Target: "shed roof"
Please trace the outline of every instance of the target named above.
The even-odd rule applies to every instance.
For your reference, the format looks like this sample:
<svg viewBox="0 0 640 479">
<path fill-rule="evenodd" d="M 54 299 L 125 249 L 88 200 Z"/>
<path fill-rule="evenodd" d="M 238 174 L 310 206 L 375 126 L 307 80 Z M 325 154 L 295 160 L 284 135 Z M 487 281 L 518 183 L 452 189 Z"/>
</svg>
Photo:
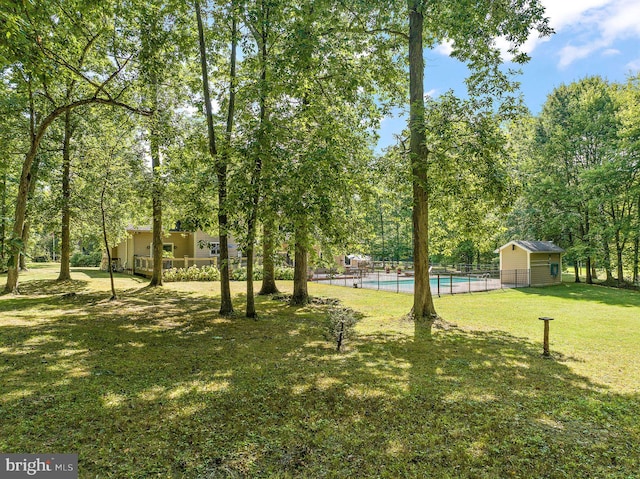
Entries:
<svg viewBox="0 0 640 479">
<path fill-rule="evenodd" d="M 494 252 L 498 253 L 499 251 L 512 245 L 516 245 L 525 250 L 531 253 L 563 253 L 566 251 L 560 247 L 549 241 L 534 241 L 514 240 L 502 246 Z"/>
</svg>

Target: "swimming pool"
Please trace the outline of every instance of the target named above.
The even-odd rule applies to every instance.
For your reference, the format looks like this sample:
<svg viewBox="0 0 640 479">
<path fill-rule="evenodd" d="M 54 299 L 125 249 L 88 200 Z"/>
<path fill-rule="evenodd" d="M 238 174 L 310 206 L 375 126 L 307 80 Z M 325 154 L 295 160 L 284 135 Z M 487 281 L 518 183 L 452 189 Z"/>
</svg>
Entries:
<svg viewBox="0 0 640 479">
<path fill-rule="evenodd" d="M 327 284 L 385 291 L 411 293 L 414 291 L 415 280 L 413 277 L 397 276 L 393 274 L 377 273 L 368 275 L 363 278 L 353 277 L 338 277 L 319 280 L 319 282 Z M 474 276 L 454 276 L 447 274 L 430 277 L 430 287 L 433 294 L 447 294 L 480 291 L 486 291 L 492 289 L 500 289 L 501 285 L 499 279 L 493 279 L 488 277 Z"/>
</svg>

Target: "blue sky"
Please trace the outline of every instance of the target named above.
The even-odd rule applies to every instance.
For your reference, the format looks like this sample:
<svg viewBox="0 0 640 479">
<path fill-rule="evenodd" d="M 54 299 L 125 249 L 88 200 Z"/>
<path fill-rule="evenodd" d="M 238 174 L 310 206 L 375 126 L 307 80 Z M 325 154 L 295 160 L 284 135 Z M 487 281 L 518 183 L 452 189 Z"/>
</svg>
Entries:
<svg viewBox="0 0 640 479">
<path fill-rule="evenodd" d="M 518 77 L 526 104 L 535 115 L 539 112 L 548 95 L 559 85 L 570 83 L 590 75 L 599 75 L 610 81 L 623 82 L 631 74 L 637 74 L 640 70 L 640 0 L 542 0 L 551 25 L 557 33 L 546 39 L 530 38 L 524 48 L 533 59 L 521 68 L 523 73 Z M 425 93 L 435 97 L 449 89 L 462 93 L 466 90 L 463 81 L 467 74 L 466 66 L 449 57 L 450 47 L 444 43 L 435 49 L 425 52 Z M 406 116 L 400 111 L 394 116 L 383 120 L 379 134 L 378 150 L 396 142 L 393 135 L 398 134 L 406 127 Z"/>
</svg>

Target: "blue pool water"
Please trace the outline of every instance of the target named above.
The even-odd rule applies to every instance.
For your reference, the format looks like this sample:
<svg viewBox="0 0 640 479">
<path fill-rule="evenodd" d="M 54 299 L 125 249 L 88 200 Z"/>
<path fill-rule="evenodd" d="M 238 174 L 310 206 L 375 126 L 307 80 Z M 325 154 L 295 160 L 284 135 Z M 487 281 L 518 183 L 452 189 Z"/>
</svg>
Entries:
<svg viewBox="0 0 640 479">
<path fill-rule="evenodd" d="M 362 283 L 363 287 L 371 288 L 380 285 L 381 288 L 387 289 L 393 286 L 399 285 L 404 289 L 409 286 L 413 288 L 415 282 L 414 278 L 403 278 L 396 280 L 363 280 Z M 440 287 L 447 286 L 450 284 L 467 283 L 469 282 L 469 278 L 465 277 L 454 277 L 444 276 L 440 278 Z M 431 288 L 437 288 L 438 283 L 438 279 L 431 277 L 430 282 Z M 483 279 L 471 278 L 471 282 L 484 281 Z"/>
</svg>

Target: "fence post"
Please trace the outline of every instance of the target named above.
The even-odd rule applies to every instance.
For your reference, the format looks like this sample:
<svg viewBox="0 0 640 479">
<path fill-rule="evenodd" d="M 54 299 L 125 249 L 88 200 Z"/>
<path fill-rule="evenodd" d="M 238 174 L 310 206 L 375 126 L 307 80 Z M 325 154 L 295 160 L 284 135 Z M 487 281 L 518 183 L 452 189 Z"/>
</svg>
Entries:
<svg viewBox="0 0 640 479">
<path fill-rule="evenodd" d="M 185 255 L 184 258 L 184 268 L 187 269 L 188 267 L 189 259 L 187 255 Z"/>
<path fill-rule="evenodd" d="M 453 292 L 453 284 L 452 277 L 453 279 L 453 274 L 450 274 L 450 293 L 452 296 Z"/>
<path fill-rule="evenodd" d="M 468 273 L 468 293 L 471 293 L 471 273 Z"/>
<path fill-rule="evenodd" d="M 440 275 L 438 272 L 437 279 L 437 289 L 438 297 L 440 297 Z"/>
</svg>

